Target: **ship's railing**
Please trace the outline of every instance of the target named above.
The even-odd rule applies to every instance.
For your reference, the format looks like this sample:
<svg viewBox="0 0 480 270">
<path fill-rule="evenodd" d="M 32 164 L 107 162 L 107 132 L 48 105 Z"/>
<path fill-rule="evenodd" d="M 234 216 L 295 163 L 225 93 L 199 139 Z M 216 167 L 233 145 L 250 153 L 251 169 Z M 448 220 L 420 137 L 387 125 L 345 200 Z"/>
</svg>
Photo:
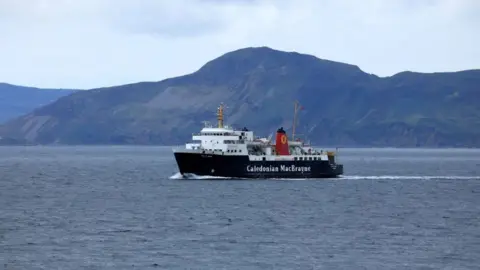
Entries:
<svg viewBox="0 0 480 270">
<path fill-rule="evenodd" d="M 221 133 L 223 132 L 215 132 L 209 133 L 211 132 L 204 133 L 200 133 L 196 132 L 198 133 L 192 133 L 192 136 L 238 136 L 237 134 L 225 132 Z"/>
</svg>

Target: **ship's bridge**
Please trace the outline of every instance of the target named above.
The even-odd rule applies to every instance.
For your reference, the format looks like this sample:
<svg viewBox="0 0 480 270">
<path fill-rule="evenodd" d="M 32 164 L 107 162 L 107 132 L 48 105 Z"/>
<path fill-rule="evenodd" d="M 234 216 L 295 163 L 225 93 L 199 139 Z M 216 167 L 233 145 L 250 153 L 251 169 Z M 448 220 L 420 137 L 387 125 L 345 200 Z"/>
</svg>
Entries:
<svg viewBox="0 0 480 270">
<path fill-rule="evenodd" d="M 241 130 L 236 130 L 229 128 L 221 128 L 205 127 L 198 133 L 192 135 L 192 140 L 197 141 L 202 141 L 203 143 L 214 142 L 218 144 L 220 143 L 229 144 L 242 144 L 246 141 L 253 141 L 253 132 L 245 129 Z"/>
<path fill-rule="evenodd" d="M 229 126 L 223 124 L 223 104 L 218 109 L 218 126 L 214 127 L 207 122 L 200 132 L 192 135 L 192 140 L 201 143 L 190 143 L 186 145 L 187 149 L 203 149 L 213 151 L 218 151 L 226 153 L 247 153 L 246 148 L 246 141 L 254 141 L 254 134 L 245 127 L 239 131 Z"/>
<path fill-rule="evenodd" d="M 234 133 L 234 130 L 230 128 L 226 127 L 222 128 L 206 127 L 200 131 L 200 134 L 204 135 L 219 136 L 225 135 L 229 135 Z"/>
</svg>

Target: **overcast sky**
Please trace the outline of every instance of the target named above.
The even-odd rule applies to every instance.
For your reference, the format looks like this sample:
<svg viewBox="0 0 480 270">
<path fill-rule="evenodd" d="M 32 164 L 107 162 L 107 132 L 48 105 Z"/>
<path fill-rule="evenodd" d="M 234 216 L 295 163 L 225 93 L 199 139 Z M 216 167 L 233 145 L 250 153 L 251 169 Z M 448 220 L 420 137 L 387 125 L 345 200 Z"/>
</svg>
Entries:
<svg viewBox="0 0 480 270">
<path fill-rule="evenodd" d="M 405 70 L 424 72 L 451 71 L 480 68 L 480 0 L 273 0 L 269 1 L 241 0 L 0 0 L 0 82 L 41 87 L 90 88 L 116 85 L 141 81 L 153 81 L 194 72 L 206 62 L 226 52 L 249 46 L 267 46 L 277 49 L 312 54 L 320 58 L 358 65 L 363 71 L 381 76 L 389 76 Z"/>
</svg>

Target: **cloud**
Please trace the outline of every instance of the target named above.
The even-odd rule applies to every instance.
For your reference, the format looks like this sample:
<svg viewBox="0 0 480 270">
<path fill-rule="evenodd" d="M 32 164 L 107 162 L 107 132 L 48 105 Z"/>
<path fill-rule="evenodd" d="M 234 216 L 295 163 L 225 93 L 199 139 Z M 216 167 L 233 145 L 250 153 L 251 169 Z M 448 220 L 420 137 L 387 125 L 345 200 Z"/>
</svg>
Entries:
<svg viewBox="0 0 480 270">
<path fill-rule="evenodd" d="M 201 7 L 190 8 L 194 4 L 199 4 L 194 2 L 186 0 L 178 0 L 174 1 L 145 1 L 140 5 L 134 1 L 118 1 L 116 12 L 110 13 L 110 22 L 114 28 L 128 31 L 125 33 L 137 33 L 163 36 L 168 38 L 173 37 L 194 37 L 220 31 L 227 22 L 222 16 L 221 9 L 218 4 L 205 2 Z"/>
<path fill-rule="evenodd" d="M 365 71 L 382 76 L 388 76 L 404 70 L 425 72 L 442 71 L 452 71 L 480 67 L 480 38 L 477 33 L 480 28 L 480 1 L 472 0 L 366 0 L 362 1 L 348 0 L 182 0 L 169 1 L 149 0 L 0 0 L 0 60 L 0 81 L 43 87 L 68 87 L 91 88 L 142 81 L 154 81 L 195 71 L 206 62 L 226 52 L 248 46 L 269 46 L 277 49 L 314 54 L 318 57 L 357 65 Z"/>
</svg>

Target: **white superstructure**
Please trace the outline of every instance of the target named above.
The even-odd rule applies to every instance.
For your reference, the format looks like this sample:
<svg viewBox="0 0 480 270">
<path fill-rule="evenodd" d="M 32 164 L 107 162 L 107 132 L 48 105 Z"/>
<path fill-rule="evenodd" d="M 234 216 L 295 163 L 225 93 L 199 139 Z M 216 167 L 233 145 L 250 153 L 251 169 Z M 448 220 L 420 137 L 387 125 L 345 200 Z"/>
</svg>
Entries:
<svg viewBox="0 0 480 270">
<path fill-rule="evenodd" d="M 254 133 L 246 128 L 240 130 L 236 130 L 228 126 L 223 126 L 223 105 L 220 105 L 217 111 L 218 126 L 214 127 L 206 122 L 200 132 L 192 135 L 192 143 L 187 143 L 184 150 L 179 150 L 183 152 L 192 152 L 204 154 L 229 155 L 235 155 L 248 156 L 250 161 L 275 161 L 286 160 L 293 161 L 297 160 L 301 161 L 316 160 L 329 160 L 329 156 L 333 156 L 334 152 L 325 152 L 316 150 L 310 146 L 306 146 L 303 142 L 297 141 L 287 141 L 287 137 L 282 144 L 288 145 L 288 154 L 284 154 L 280 155 L 277 150 L 279 142 L 272 143 L 270 138 L 255 138 Z"/>
</svg>

